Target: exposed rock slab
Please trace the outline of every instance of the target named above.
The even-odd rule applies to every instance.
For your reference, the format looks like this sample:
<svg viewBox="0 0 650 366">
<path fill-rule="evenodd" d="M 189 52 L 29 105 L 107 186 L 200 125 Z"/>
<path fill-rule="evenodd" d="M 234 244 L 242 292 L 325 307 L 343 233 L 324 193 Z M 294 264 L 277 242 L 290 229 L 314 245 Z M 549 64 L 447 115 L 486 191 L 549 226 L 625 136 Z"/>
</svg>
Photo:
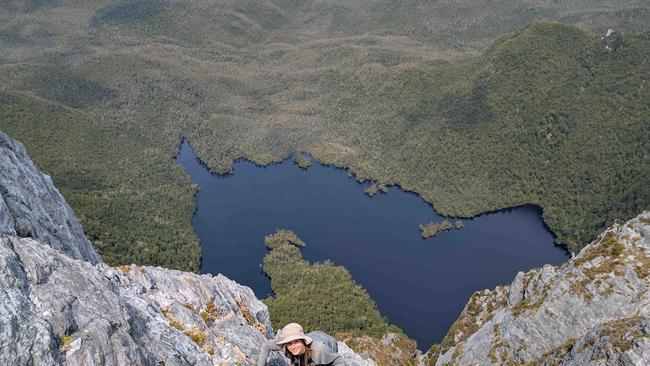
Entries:
<svg viewBox="0 0 650 366">
<path fill-rule="evenodd" d="M 127 266 L 116 268 L 75 259 L 30 238 L 0 236 L 0 364 L 39 365 L 158 365 L 162 360 L 166 366 L 181 365 L 239 365 L 253 364 L 257 358 L 260 346 L 273 335 L 267 307 L 256 298 L 250 288 L 238 284 L 222 276 L 201 275 L 152 267 Z M 340 344 L 350 365 L 364 366 L 374 364 Z M 268 365 L 287 365 L 286 360 L 280 354 L 274 354 Z"/>
<path fill-rule="evenodd" d="M 634 317 L 630 318 L 612 321 L 595 327 L 571 344 L 560 347 L 549 354 L 545 355 L 542 365 L 547 366 L 557 365 L 574 366 L 590 365 L 594 366 L 617 365 L 629 366 L 636 365 L 647 365 L 650 358 L 650 318 Z"/>
<path fill-rule="evenodd" d="M 366 357 L 364 357 L 358 354 L 343 342 L 338 342 L 338 351 L 340 355 L 344 358 L 348 366 L 377 366 L 377 364 L 372 360 Z"/>
<path fill-rule="evenodd" d="M 159 361 L 164 361 L 166 365 L 212 365 L 210 355 L 199 350 L 199 346 L 182 332 L 169 325 L 169 321 L 155 303 L 136 298 L 119 286 L 122 281 L 128 281 L 128 276 L 102 263 L 95 265 L 88 262 L 73 259 L 53 249 L 28 238 L 2 237 L 0 241 L 3 258 L 13 263 L 13 273 L 6 274 L 13 279 L 13 287 L 23 292 L 13 291 L 14 295 L 3 301 L 4 309 L 0 322 L 10 335 L 20 334 L 23 328 L 33 324 L 39 332 L 39 341 L 27 340 L 22 344 L 15 343 L 13 337 L 3 337 L 3 350 L 0 354 L 0 364 L 43 365 L 157 365 Z M 16 350 L 14 354 L 4 350 Z"/>
<path fill-rule="evenodd" d="M 550 358 L 556 359 L 558 365 L 605 364 L 650 365 L 649 339 L 647 326 L 650 308 L 650 212 L 646 212 L 624 224 L 617 224 L 602 234 L 569 262 L 559 267 L 547 266 L 524 273 L 520 272 L 511 285 L 475 293 L 441 345 L 441 353 L 436 364 L 481 365 L 540 363 Z M 628 332 L 617 342 L 611 341 L 611 328 Z M 600 359 L 604 354 L 605 362 Z"/>
<path fill-rule="evenodd" d="M 0 234 L 34 238 L 41 242 L 57 249 L 73 258 L 86 260 L 93 263 L 97 263 L 101 260 L 92 245 L 87 239 L 71 208 L 54 186 L 50 177 L 44 174 L 37 169 L 27 154 L 23 145 L 0 131 Z"/>
<path fill-rule="evenodd" d="M 27 284 L 29 280 L 21 262 L 13 247 L 13 241 L 5 237 L 0 239 L 0 365 L 49 365 L 60 364 L 60 356 L 51 351 L 58 346 L 53 330 L 49 323 L 39 314 L 36 305 L 32 302 L 30 288 Z"/>
</svg>

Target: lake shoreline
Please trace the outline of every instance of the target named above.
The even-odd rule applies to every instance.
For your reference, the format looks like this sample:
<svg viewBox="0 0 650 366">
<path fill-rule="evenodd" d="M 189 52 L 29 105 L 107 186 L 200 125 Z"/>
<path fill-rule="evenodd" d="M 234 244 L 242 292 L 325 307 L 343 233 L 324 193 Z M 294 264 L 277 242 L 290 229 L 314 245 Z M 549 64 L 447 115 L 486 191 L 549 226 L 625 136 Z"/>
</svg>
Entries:
<svg viewBox="0 0 650 366">
<path fill-rule="evenodd" d="M 568 251 L 555 244 L 554 236 L 543 223 L 540 209 L 532 204 L 467 219 L 465 228 L 431 238 L 425 244 L 418 229 L 418 224 L 448 218 L 440 215 L 416 193 L 402 190 L 398 185 L 390 185 L 388 194 L 370 197 L 363 191 L 372 181 L 360 181 L 345 169 L 329 164 L 313 164 L 306 170 L 301 168 L 289 157 L 280 162 L 262 165 L 245 158 L 237 158 L 230 174 L 213 173 L 195 154 L 186 139 L 174 161 L 185 169 L 190 178 L 199 188 L 195 197 L 197 209 L 192 219 L 192 226 L 200 240 L 202 253 L 201 273 L 222 273 L 234 280 L 252 288 L 260 299 L 272 295 L 269 277 L 264 274 L 260 264 L 267 252 L 261 242 L 263 237 L 280 228 L 292 230 L 308 243 L 303 252 L 304 259 L 312 263 L 329 260 L 348 269 L 355 280 L 363 286 L 385 316 L 423 346 L 441 340 L 473 292 L 510 282 L 517 272 L 548 264 L 558 264 L 568 259 Z M 415 295 L 418 301 L 401 304 L 400 298 L 408 298 Z M 423 324 L 414 319 L 418 315 L 431 319 Z M 377 271 L 376 268 L 392 268 L 396 271 Z M 436 304 L 430 310 L 427 304 Z"/>
<path fill-rule="evenodd" d="M 533 208 L 539 211 L 545 228 L 553 237 L 555 245 L 567 251 L 570 255 L 574 255 L 566 245 L 557 242 L 557 235 L 550 227 L 546 221 L 543 207 L 536 203 L 524 203 L 486 211 L 470 216 L 458 216 L 448 215 L 437 210 L 432 202 L 429 202 L 426 198 L 416 191 L 404 188 L 399 182 L 391 183 L 369 179 L 360 179 L 351 167 L 342 166 L 332 163 L 323 162 L 311 153 L 307 151 L 295 151 L 280 160 L 274 160 L 266 164 L 261 164 L 250 158 L 243 156 L 232 159 L 230 171 L 224 173 L 220 173 L 211 168 L 195 154 L 197 162 L 206 169 L 211 175 L 225 177 L 234 175 L 235 171 L 235 165 L 240 162 L 246 162 L 251 164 L 258 168 L 267 168 L 282 164 L 292 159 L 294 154 L 305 154 L 312 160 L 312 164 L 316 163 L 322 166 L 336 169 L 345 172 L 359 184 L 363 186 L 368 184 L 379 183 L 384 184 L 387 188 L 394 187 L 406 193 L 415 195 L 424 202 L 429 205 L 434 213 L 446 219 L 451 220 L 461 219 L 464 220 L 472 220 L 493 214 L 507 212 L 522 208 Z M 194 153 L 190 140 L 183 136 L 177 147 L 175 155 L 171 158 L 172 162 L 180 155 L 183 143 L 187 143 Z M 197 197 L 195 193 L 195 206 L 198 206 Z M 301 169 L 308 170 L 310 167 Z M 192 215 L 196 214 L 197 209 Z M 386 193 L 381 191 L 377 193 Z"/>
</svg>

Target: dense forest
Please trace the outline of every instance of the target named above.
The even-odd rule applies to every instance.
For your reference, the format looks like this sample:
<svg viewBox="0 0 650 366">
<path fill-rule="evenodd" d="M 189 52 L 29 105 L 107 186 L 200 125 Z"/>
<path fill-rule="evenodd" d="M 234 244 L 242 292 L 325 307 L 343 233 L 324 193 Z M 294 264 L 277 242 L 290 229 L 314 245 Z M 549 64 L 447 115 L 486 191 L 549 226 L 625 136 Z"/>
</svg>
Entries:
<svg viewBox="0 0 650 366">
<path fill-rule="evenodd" d="M 560 242 L 575 252 L 606 225 L 650 208 L 650 96 L 647 84 L 650 55 L 650 6 L 633 1 L 521 2 L 426 1 L 310 0 L 298 3 L 286 0 L 219 2 L 204 0 L 159 1 L 63 0 L 52 2 L 12 0 L 0 3 L 0 129 L 24 143 L 35 162 L 52 177 L 81 220 L 84 228 L 106 262 L 118 265 L 132 262 L 198 271 L 201 251 L 191 225 L 196 188 L 172 159 L 183 136 L 190 140 L 199 157 L 217 172 L 229 172 L 234 158 L 244 157 L 263 164 L 282 159 L 301 150 L 324 162 L 347 168 L 380 187 L 393 183 L 418 193 L 442 215 L 462 217 L 529 203 L 542 206 L 545 221 Z"/>
</svg>

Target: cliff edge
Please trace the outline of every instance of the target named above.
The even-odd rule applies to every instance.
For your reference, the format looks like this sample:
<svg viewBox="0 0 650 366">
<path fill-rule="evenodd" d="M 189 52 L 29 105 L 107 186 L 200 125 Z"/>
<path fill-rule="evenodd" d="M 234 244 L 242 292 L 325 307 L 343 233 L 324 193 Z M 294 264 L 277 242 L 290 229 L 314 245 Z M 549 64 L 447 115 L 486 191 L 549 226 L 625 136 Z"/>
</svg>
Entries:
<svg viewBox="0 0 650 366">
<path fill-rule="evenodd" d="M 0 131 L 0 235 L 6 235 L 33 238 L 66 254 L 70 257 L 96 263 L 100 262 L 100 257 L 86 237 L 72 210 L 54 185 L 50 177 L 45 175 L 36 168 L 27 154 L 23 145 Z"/>
</svg>

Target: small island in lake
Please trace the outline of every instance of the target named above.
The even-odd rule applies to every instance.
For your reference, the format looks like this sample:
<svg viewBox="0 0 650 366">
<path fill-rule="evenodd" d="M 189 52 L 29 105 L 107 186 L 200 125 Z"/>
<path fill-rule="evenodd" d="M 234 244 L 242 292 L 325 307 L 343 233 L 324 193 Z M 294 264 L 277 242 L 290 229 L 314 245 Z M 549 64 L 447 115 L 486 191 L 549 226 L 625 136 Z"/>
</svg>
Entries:
<svg viewBox="0 0 650 366">
<path fill-rule="evenodd" d="M 426 239 L 434 236 L 441 231 L 450 231 L 453 227 L 451 223 L 447 219 L 439 223 L 431 222 L 425 225 L 420 225 L 421 234 L 424 239 Z"/>
</svg>

